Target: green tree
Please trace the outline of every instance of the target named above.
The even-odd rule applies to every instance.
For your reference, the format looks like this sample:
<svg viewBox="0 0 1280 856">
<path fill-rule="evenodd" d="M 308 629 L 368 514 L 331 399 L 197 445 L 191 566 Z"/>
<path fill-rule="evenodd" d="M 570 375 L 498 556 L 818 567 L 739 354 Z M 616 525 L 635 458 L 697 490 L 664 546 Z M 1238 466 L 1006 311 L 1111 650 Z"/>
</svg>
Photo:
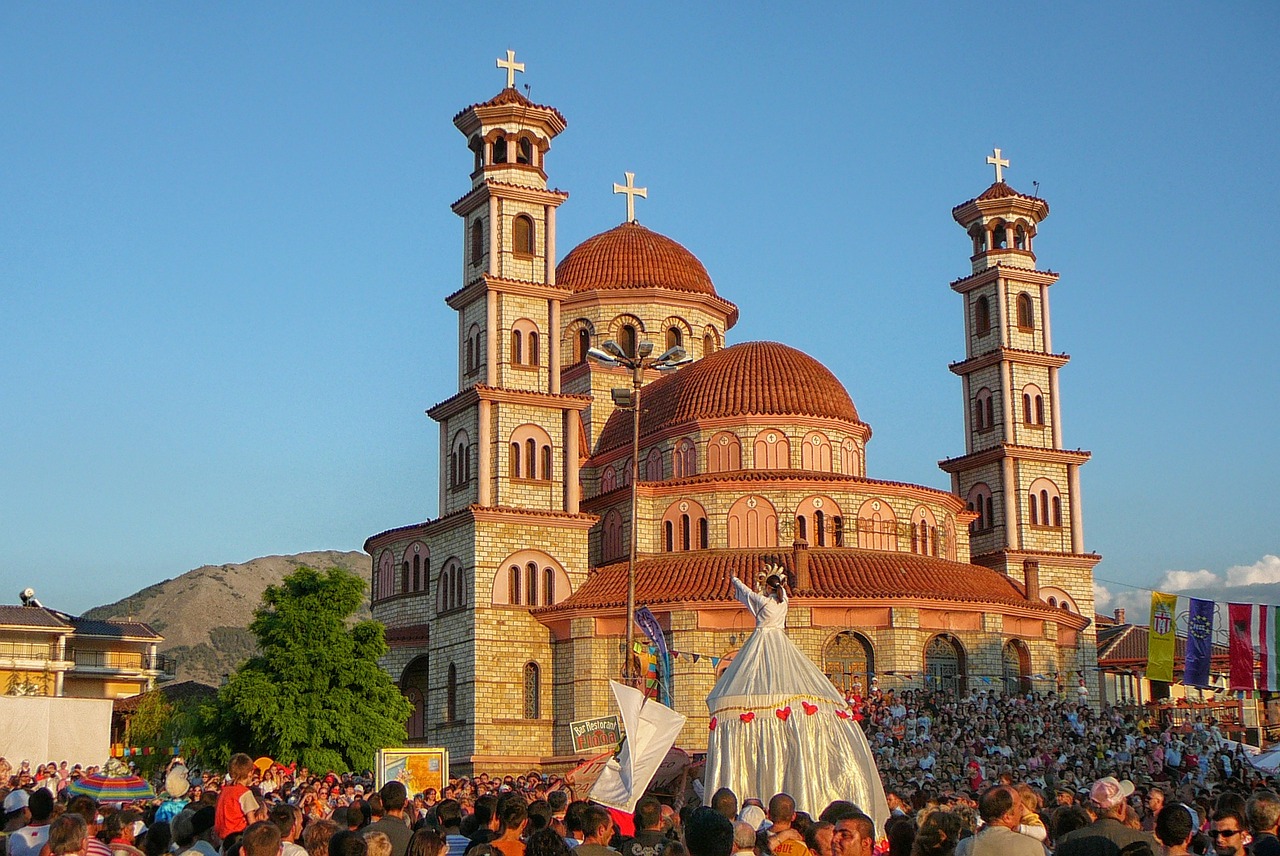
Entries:
<svg viewBox="0 0 1280 856">
<path fill-rule="evenodd" d="M 267 587 L 250 627 L 262 652 L 246 661 L 219 691 L 216 703 L 203 705 L 197 716 L 199 737 L 194 743 L 205 763 L 225 761 L 232 750 L 267 755 L 282 763 L 296 762 L 313 770 L 358 770 L 372 768 L 376 749 L 403 744 L 411 706 L 376 661 L 388 651 L 382 623 L 364 620 L 348 627 L 348 620 L 362 604 L 363 580 L 335 567 L 323 572 L 303 566 L 275 586 Z"/>
<path fill-rule="evenodd" d="M 159 689 L 142 694 L 137 709 L 128 717 L 125 741 L 126 745 L 149 748 L 153 750 L 150 754 L 143 754 L 136 759 L 141 775 L 148 778 L 169 761 L 171 748 L 180 741 L 180 715 Z"/>
</svg>

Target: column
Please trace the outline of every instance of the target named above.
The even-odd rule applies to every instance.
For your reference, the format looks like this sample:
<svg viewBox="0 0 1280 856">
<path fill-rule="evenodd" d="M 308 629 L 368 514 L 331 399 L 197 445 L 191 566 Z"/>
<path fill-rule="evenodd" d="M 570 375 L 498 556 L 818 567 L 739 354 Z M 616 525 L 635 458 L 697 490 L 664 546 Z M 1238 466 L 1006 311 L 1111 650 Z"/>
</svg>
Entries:
<svg viewBox="0 0 1280 856">
<path fill-rule="evenodd" d="M 548 349 L 548 368 L 549 392 L 558 395 L 561 391 L 561 342 L 560 301 L 552 298 L 548 303 L 549 330 L 547 332 Z"/>
<path fill-rule="evenodd" d="M 548 204 L 545 208 L 545 282 L 550 285 L 555 285 L 556 261 L 556 207 Z"/>
<path fill-rule="evenodd" d="M 1003 277 L 998 276 L 996 280 L 996 308 L 999 314 L 992 322 L 999 324 L 1000 346 L 1005 349 L 1009 346 L 1008 313 L 1008 308 L 1006 304 L 1007 292 L 1005 281 Z"/>
<path fill-rule="evenodd" d="M 972 454 L 973 450 L 972 402 L 971 397 L 971 380 L 969 375 L 965 373 L 962 377 L 963 411 L 963 424 L 965 435 L 966 454 Z"/>
<path fill-rule="evenodd" d="M 490 287 L 486 294 L 486 385 L 493 387 L 498 385 L 498 355 L 497 348 L 498 342 L 497 319 L 498 315 L 497 306 L 498 294 Z"/>
<path fill-rule="evenodd" d="M 1071 548 L 1073 553 L 1079 554 L 1084 552 L 1084 543 L 1082 525 L 1082 507 L 1080 492 L 1079 464 L 1068 464 L 1068 478 L 1070 497 Z"/>
<path fill-rule="evenodd" d="M 1005 512 L 1004 516 L 1006 533 L 1005 541 L 1008 548 L 1014 550 L 1021 550 L 1020 524 L 1022 517 L 1020 509 L 1021 491 L 1016 482 L 1013 458 L 1005 456 L 1002 460 L 1002 477 L 1004 494 Z"/>
<path fill-rule="evenodd" d="M 499 261 L 499 241 L 500 235 L 499 208 L 498 199 L 491 195 L 489 199 L 489 226 L 490 230 L 489 253 L 489 261 L 488 270 L 496 276 L 501 276 Z"/>
<path fill-rule="evenodd" d="M 578 514 L 580 509 L 578 424 L 579 418 L 576 411 L 566 410 L 563 417 L 564 479 L 564 511 L 571 514 Z"/>
<path fill-rule="evenodd" d="M 1049 367 L 1050 387 L 1050 413 L 1052 421 L 1052 436 L 1053 448 L 1062 449 L 1062 439 L 1061 408 L 1059 402 L 1059 379 L 1057 367 Z"/>
<path fill-rule="evenodd" d="M 1040 289 L 1041 321 L 1043 333 L 1043 349 L 1045 353 L 1052 353 L 1052 342 L 1049 303 L 1049 290 L 1048 285 L 1041 284 Z"/>
<path fill-rule="evenodd" d="M 477 467 L 478 489 L 477 502 L 480 506 L 487 507 L 492 505 L 492 463 L 495 444 L 491 434 L 491 402 L 483 399 L 479 401 L 477 419 Z"/>
</svg>

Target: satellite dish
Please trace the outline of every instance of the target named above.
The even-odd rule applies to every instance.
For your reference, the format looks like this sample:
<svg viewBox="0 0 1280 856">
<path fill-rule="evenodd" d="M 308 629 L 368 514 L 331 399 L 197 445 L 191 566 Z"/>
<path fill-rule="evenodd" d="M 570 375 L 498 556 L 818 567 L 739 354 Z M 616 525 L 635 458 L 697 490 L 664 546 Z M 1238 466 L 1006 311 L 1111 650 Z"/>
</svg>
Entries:
<svg viewBox="0 0 1280 856">
<path fill-rule="evenodd" d="M 24 605 L 33 599 L 34 599 L 35 593 L 33 588 L 28 587 L 20 593 L 20 597 Z"/>
</svg>

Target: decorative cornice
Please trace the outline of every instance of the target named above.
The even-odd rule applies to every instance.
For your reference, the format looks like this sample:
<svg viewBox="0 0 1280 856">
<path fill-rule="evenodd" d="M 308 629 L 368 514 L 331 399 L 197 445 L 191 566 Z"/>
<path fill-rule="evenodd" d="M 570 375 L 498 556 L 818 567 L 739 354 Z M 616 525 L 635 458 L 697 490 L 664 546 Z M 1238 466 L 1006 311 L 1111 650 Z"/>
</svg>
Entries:
<svg viewBox="0 0 1280 856">
<path fill-rule="evenodd" d="M 951 287 L 954 291 L 963 294 L 981 286 L 990 284 L 1000 277 L 1030 284 L 1048 286 L 1054 284 L 1060 275 L 1052 271 L 1022 268 L 1002 263 L 998 264 L 952 282 Z"/>
<path fill-rule="evenodd" d="M 1063 353 L 1056 354 L 1012 348 L 998 347 L 984 353 L 949 365 L 950 371 L 960 376 L 1007 361 L 1012 363 L 1050 368 L 1059 368 L 1069 363 L 1070 355 Z"/>
<path fill-rule="evenodd" d="M 549 205 L 557 207 L 570 197 L 568 192 L 557 189 L 547 189 L 502 182 L 492 179 L 487 179 L 452 204 L 451 209 L 460 216 L 464 216 L 474 210 L 488 200 L 491 195 L 496 197 L 538 205 Z"/>
<path fill-rule="evenodd" d="M 941 460 L 937 464 L 944 472 L 953 473 L 996 462 L 1006 458 L 1070 465 L 1080 465 L 1086 463 L 1091 457 L 1091 452 L 1080 450 L 1049 449 L 1004 443 L 972 454 Z"/>
<path fill-rule="evenodd" d="M 550 393 L 492 387 L 481 384 L 477 384 L 463 390 L 428 410 L 427 415 L 434 420 L 442 421 L 476 404 L 482 400 L 501 403 L 547 407 L 560 410 L 583 411 L 589 407 L 593 399 L 588 395 Z"/>
<path fill-rule="evenodd" d="M 732 328 L 739 320 L 739 309 L 735 304 L 715 294 L 654 287 L 632 287 L 581 291 L 563 299 L 563 307 L 566 314 L 587 308 L 625 307 L 627 312 L 633 311 L 635 306 L 654 303 L 707 310 L 725 317 L 725 330 Z"/>
<path fill-rule="evenodd" d="M 437 536 L 461 525 L 478 522 L 491 523 L 526 523 L 531 519 L 538 519 L 543 526 L 549 521 L 564 528 L 587 530 L 600 519 L 594 514 L 573 514 L 558 511 L 525 509 L 503 506 L 483 506 L 472 504 L 435 519 L 390 529 L 369 537 L 364 544 L 364 550 L 372 556 L 376 564 L 378 558 L 372 551 L 383 546 L 388 542 L 408 536 L 427 538 Z"/>
</svg>

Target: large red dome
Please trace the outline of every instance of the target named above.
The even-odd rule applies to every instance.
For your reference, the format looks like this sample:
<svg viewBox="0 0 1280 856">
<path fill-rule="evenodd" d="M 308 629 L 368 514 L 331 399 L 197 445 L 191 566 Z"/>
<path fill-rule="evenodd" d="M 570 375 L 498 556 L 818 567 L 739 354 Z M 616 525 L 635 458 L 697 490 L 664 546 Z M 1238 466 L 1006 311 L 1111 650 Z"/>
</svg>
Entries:
<svg viewBox="0 0 1280 856">
<path fill-rule="evenodd" d="M 715 295 L 715 289 L 705 268 L 691 252 L 675 241 L 634 222 L 628 222 L 586 240 L 571 251 L 556 268 L 557 284 L 577 292 L 600 290 L 653 287 Z"/>
<path fill-rule="evenodd" d="M 668 425 L 733 416 L 809 416 L 861 423 L 850 394 L 831 371 L 814 358 L 794 348 L 775 342 L 746 342 L 726 348 L 645 386 L 642 393 L 641 437 L 646 436 Z M 596 451 L 602 452 L 631 442 L 632 417 L 629 412 L 617 411 L 611 415 L 602 432 Z"/>
</svg>

